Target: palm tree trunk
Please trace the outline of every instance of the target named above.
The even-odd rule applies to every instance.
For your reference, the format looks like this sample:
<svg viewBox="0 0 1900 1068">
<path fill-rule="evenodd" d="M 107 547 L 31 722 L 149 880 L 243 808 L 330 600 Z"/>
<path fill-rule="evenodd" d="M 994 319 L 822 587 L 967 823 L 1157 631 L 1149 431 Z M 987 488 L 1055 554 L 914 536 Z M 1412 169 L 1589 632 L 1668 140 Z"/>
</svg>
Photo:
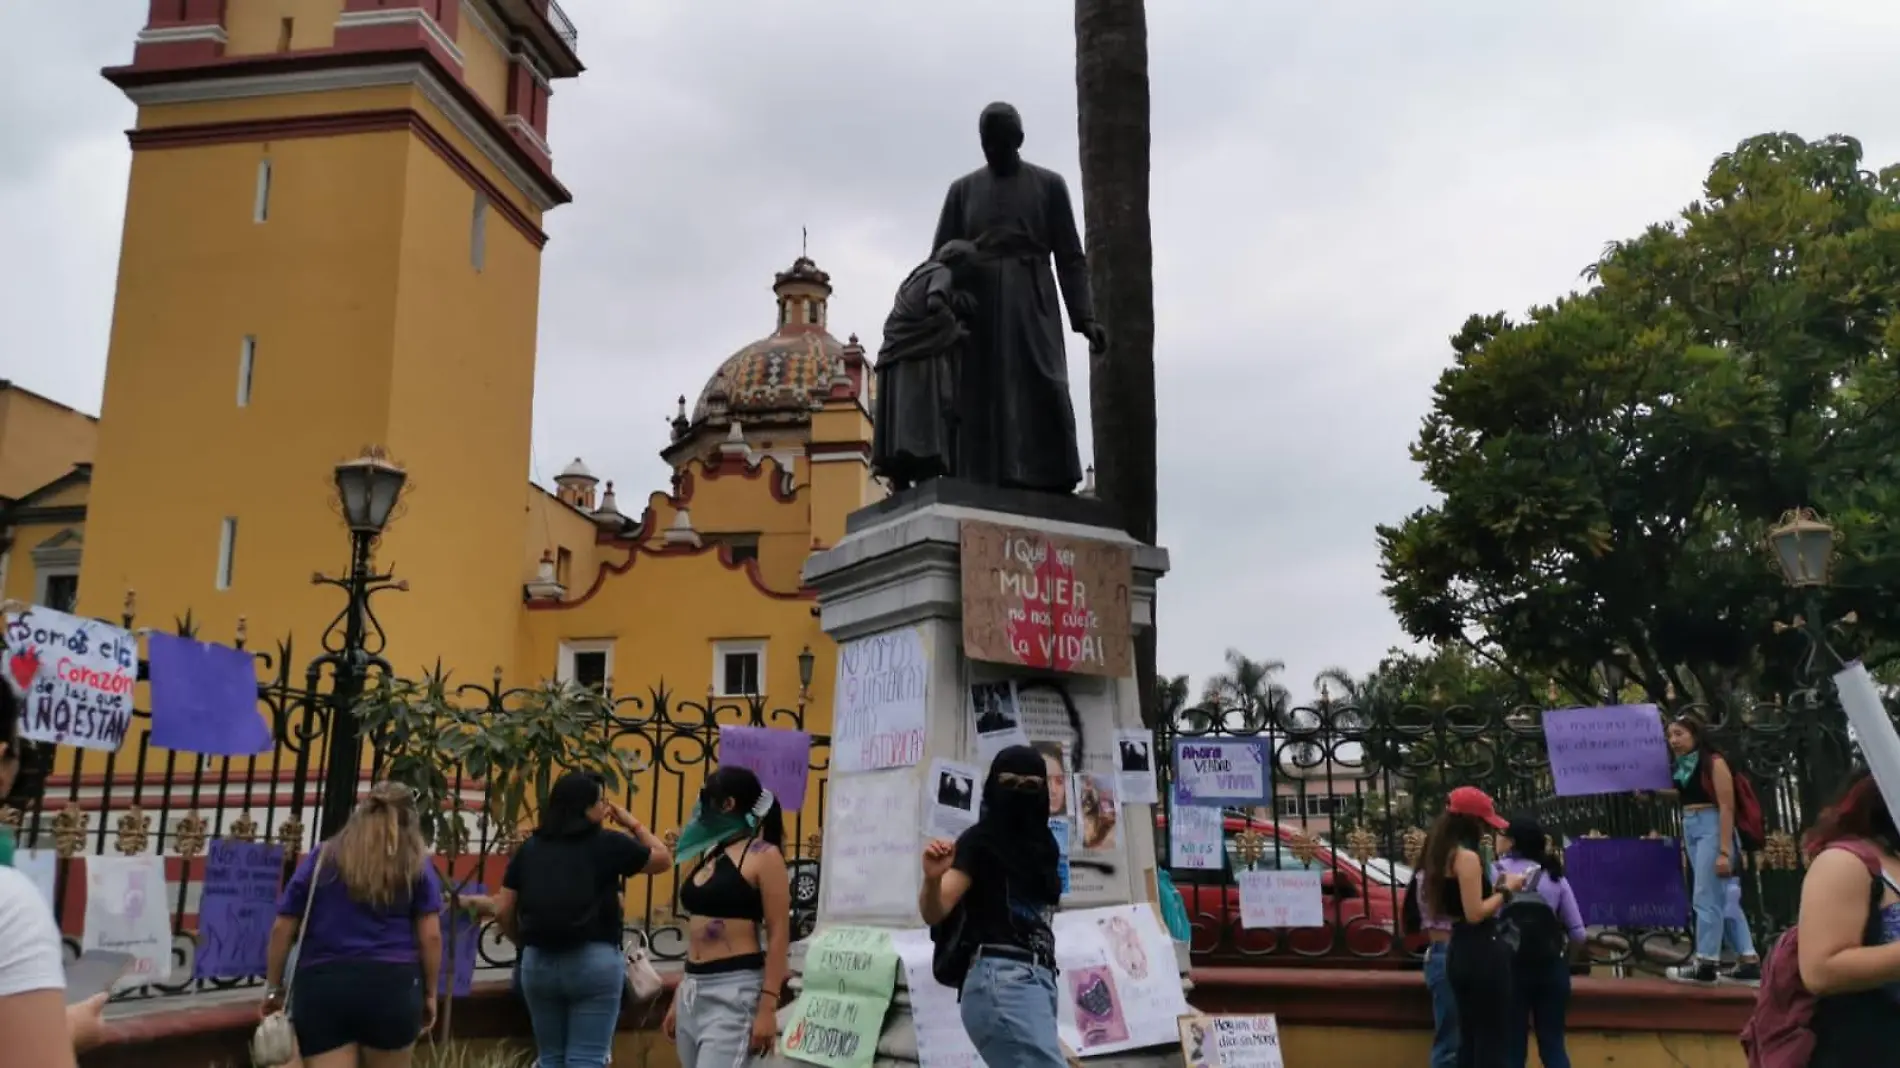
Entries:
<svg viewBox="0 0 1900 1068">
<path fill-rule="evenodd" d="M 1076 73 L 1082 193 L 1090 277 L 1097 317 L 1108 333 L 1107 351 L 1091 354 L 1091 412 L 1098 495 L 1120 509 L 1127 532 L 1152 545 L 1157 536 L 1156 419 L 1154 360 L 1153 248 L 1149 208 L 1150 120 L 1147 32 L 1144 0 L 1075 0 Z M 1135 643 L 1137 678 L 1144 723 L 1152 728 L 1158 723 L 1155 627 L 1138 633 Z"/>
</svg>

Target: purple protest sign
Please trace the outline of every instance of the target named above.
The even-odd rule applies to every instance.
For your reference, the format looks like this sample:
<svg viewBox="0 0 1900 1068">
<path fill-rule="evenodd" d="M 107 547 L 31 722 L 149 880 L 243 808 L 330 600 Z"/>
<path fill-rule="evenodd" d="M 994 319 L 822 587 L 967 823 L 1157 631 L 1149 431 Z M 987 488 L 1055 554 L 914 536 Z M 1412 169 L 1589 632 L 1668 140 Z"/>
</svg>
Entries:
<svg viewBox="0 0 1900 1068">
<path fill-rule="evenodd" d="M 723 726 L 720 730 L 719 763 L 723 766 L 744 767 L 755 772 L 766 789 L 772 791 L 786 812 L 800 811 L 805 798 L 809 773 L 811 738 L 805 731 L 739 726 Z"/>
<path fill-rule="evenodd" d="M 276 901 L 283 872 L 284 850 L 278 845 L 219 839 L 209 843 L 198 915 L 199 930 L 193 968 L 193 979 L 239 979 L 265 976 L 270 933 L 277 916 Z"/>
<path fill-rule="evenodd" d="M 464 910 L 451 917 L 449 913 L 449 896 L 445 891 L 443 899 L 442 925 L 444 933 L 442 962 L 439 973 L 439 992 L 453 980 L 452 997 L 467 997 L 471 993 L 473 974 L 479 951 L 480 920 Z M 486 890 L 483 884 L 470 884 L 462 887 L 459 892 L 462 898 L 485 895 Z M 453 970 L 451 971 L 451 946 L 453 950 Z"/>
<path fill-rule="evenodd" d="M 1668 751 L 1659 713 L 1655 705 L 1627 705 L 1587 708 L 1551 709 L 1543 712 L 1543 729 L 1557 796 L 1577 796 L 1671 789 Z"/>
<path fill-rule="evenodd" d="M 1676 839 L 1605 839 L 1586 838 L 1573 841 L 1565 851 L 1566 874 L 1586 926 L 1609 926 L 1685 928 L 1690 907 L 1684 883 L 1681 846 Z"/>
<path fill-rule="evenodd" d="M 242 756 L 269 752 L 273 745 L 272 731 L 259 713 L 255 659 L 248 652 L 154 631 L 147 638 L 152 708 L 151 744 L 179 751 L 221 756 Z"/>
<path fill-rule="evenodd" d="M 1271 804 L 1273 795 L 1269 761 L 1270 745 L 1266 738 L 1196 738 L 1175 739 L 1173 757 L 1173 787 L 1177 804 L 1210 807 Z"/>
</svg>

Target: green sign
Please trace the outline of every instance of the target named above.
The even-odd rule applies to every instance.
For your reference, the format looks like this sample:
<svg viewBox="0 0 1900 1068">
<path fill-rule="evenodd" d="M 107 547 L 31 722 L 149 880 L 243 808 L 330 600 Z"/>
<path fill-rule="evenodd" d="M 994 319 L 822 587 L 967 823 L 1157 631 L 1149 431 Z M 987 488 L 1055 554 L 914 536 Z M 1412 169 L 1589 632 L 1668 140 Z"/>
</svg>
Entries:
<svg viewBox="0 0 1900 1068">
<path fill-rule="evenodd" d="M 895 990 L 898 957 L 888 931 L 852 926 L 833 926 L 816 935 L 807 948 L 802 989 L 780 1041 L 780 1053 L 786 1057 L 830 1068 L 867 1068 L 874 1060 L 878 1038 Z"/>
</svg>

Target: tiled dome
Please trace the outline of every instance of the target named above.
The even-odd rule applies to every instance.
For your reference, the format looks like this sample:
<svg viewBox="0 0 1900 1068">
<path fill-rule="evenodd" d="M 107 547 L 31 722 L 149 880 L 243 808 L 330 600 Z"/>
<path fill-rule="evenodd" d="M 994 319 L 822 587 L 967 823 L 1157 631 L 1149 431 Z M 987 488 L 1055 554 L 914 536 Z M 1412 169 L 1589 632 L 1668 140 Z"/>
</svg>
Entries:
<svg viewBox="0 0 1900 1068">
<path fill-rule="evenodd" d="M 830 289 L 829 276 L 806 256 L 800 256 L 788 270 L 777 273 L 773 287 L 777 300 L 777 328 L 772 335 L 747 345 L 723 362 L 705 386 L 691 412 L 691 427 L 753 421 L 807 421 L 813 408 L 826 396 L 842 364 L 846 346 L 826 331 L 825 317 Z"/>
</svg>

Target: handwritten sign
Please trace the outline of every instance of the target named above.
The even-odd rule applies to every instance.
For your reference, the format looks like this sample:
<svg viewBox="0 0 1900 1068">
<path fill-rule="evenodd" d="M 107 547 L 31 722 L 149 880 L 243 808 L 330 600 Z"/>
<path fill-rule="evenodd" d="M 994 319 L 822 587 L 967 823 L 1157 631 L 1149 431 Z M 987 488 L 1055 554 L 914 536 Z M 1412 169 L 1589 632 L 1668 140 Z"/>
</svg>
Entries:
<svg viewBox="0 0 1900 1068">
<path fill-rule="evenodd" d="M 29 740 L 110 751 L 120 748 L 130 723 L 139 657 L 136 636 L 122 628 L 37 606 L 6 615 L 5 669 L 9 680 L 23 696 L 22 735 Z"/>
<path fill-rule="evenodd" d="M 1322 873 L 1317 871 L 1254 870 L 1236 873 L 1240 892 L 1241 922 L 1244 929 L 1273 928 L 1317 928 L 1325 926 L 1322 891 Z"/>
<path fill-rule="evenodd" d="M 156 855 L 92 856 L 86 857 L 87 893 L 82 953 L 100 950 L 129 954 L 134 961 L 113 987 L 116 993 L 142 985 L 170 982 L 172 962 L 172 933 L 169 922 L 163 859 Z"/>
<path fill-rule="evenodd" d="M 1285 1068 L 1274 1014 L 1248 1016 L 1240 1015 L 1196 1015 L 1180 1017 L 1179 1032 L 1184 1068 Z"/>
<path fill-rule="evenodd" d="M 1557 796 L 1575 796 L 1669 789 L 1672 785 L 1661 718 L 1655 705 L 1627 705 L 1590 708 L 1550 709 L 1543 713 L 1543 728 Z"/>
<path fill-rule="evenodd" d="M 1618 926 L 1683 929 L 1687 924 L 1690 907 L 1684 880 L 1680 843 L 1674 839 L 1636 839 L 1584 838 L 1573 841 L 1565 850 L 1565 873 L 1586 926 Z"/>
<path fill-rule="evenodd" d="M 829 810 L 825 822 L 825 849 L 821 880 L 825 918 L 872 919 L 903 919 L 918 923 L 916 901 L 921 875 L 920 861 L 921 795 L 915 774 L 907 769 L 832 776 L 827 796 Z"/>
<path fill-rule="evenodd" d="M 720 731 L 719 760 L 722 766 L 734 766 L 750 769 L 758 776 L 763 786 L 774 794 L 785 812 L 802 810 L 809 776 L 811 736 L 802 731 L 743 726 L 721 726 Z"/>
<path fill-rule="evenodd" d="M 284 853 L 282 846 L 217 838 L 209 844 L 199 911 L 199 934 L 193 969 L 193 979 L 235 979 L 265 976 L 270 933 L 277 916 L 276 900 L 283 871 Z"/>
<path fill-rule="evenodd" d="M 821 931 L 810 941 L 805 961 L 802 990 L 785 1024 L 779 1051 L 783 1056 L 829 1068 L 867 1068 L 872 1064 L 884 1019 L 894 995 L 898 957 L 889 931 L 863 927 L 834 926 Z"/>
<path fill-rule="evenodd" d="M 1182 806 L 1243 806 L 1268 804 L 1272 801 L 1268 742 L 1263 739 L 1198 738 L 1176 740 L 1174 746 L 1174 788 L 1176 804 Z"/>
<path fill-rule="evenodd" d="M 1129 546 L 966 520 L 960 526 L 963 634 L 966 655 L 972 659 L 1087 675 L 1122 677 L 1132 674 L 1132 554 Z"/>
<path fill-rule="evenodd" d="M 986 1068 L 962 1024 L 958 991 L 936 981 L 932 968 L 934 945 L 926 928 L 893 932 L 892 941 L 904 971 L 918 1047 L 918 1062 L 927 1068 Z"/>
<path fill-rule="evenodd" d="M 923 756 L 929 666 L 920 629 L 908 627 L 851 641 L 840 646 L 834 711 L 832 757 L 834 771 L 850 773 L 916 765 Z"/>
<path fill-rule="evenodd" d="M 1219 870 L 1222 866 L 1223 811 L 1215 807 L 1175 806 L 1168 814 L 1168 829 L 1170 853 L 1170 867 L 1187 870 Z"/>
</svg>

